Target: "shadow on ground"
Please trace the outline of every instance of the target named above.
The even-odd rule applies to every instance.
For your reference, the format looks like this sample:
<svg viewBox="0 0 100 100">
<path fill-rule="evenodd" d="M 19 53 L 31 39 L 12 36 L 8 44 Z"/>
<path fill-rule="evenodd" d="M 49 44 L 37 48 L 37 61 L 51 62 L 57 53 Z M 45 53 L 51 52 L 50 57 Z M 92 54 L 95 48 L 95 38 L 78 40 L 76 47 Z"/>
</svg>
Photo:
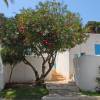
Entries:
<svg viewBox="0 0 100 100">
<path fill-rule="evenodd" d="M 80 89 L 76 86 L 75 82 L 64 83 L 54 82 L 48 82 L 47 85 L 47 87 L 49 91 L 49 95 L 43 97 L 42 100 L 100 100 L 100 97 L 98 96 L 92 96 L 82 95 L 79 90 Z"/>
<path fill-rule="evenodd" d="M 9 87 L 6 88 L 0 92 L 0 98 L 4 98 L 3 100 L 41 100 L 42 97 L 48 94 L 48 90 L 46 88 L 40 87 L 36 87 L 32 85 L 21 85 L 19 86 L 18 84 L 17 86 Z M 3 99 L 0 99 L 1 100 Z"/>
</svg>

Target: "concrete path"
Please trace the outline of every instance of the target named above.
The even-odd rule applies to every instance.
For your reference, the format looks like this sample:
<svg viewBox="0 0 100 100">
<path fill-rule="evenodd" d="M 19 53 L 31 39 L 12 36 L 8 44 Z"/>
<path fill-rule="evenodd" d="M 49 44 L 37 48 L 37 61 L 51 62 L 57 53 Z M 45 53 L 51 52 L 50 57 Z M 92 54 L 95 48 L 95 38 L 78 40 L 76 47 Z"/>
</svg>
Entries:
<svg viewBox="0 0 100 100">
<path fill-rule="evenodd" d="M 47 87 L 49 91 L 49 95 L 43 97 L 42 100 L 100 100 L 100 97 L 98 96 L 91 96 L 81 95 L 79 91 L 79 89 L 75 84 L 74 82 L 69 82 L 68 84 L 64 83 L 61 83 L 56 82 L 52 83 L 47 83 Z"/>
<path fill-rule="evenodd" d="M 97 96 L 93 97 L 95 96 L 90 97 L 92 96 L 60 96 L 59 95 L 55 96 L 54 97 L 52 96 L 48 97 L 50 96 L 44 97 L 43 96 L 42 100 L 100 100 L 100 97 L 95 97 Z"/>
</svg>

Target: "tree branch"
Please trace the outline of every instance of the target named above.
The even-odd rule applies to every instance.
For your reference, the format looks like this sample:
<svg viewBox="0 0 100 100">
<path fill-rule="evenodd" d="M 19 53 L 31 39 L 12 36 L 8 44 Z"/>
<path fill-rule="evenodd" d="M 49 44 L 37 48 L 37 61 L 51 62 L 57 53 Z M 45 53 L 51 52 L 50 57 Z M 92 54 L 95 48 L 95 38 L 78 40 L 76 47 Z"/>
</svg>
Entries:
<svg viewBox="0 0 100 100">
<path fill-rule="evenodd" d="M 37 81 L 39 79 L 39 75 L 35 67 L 25 58 L 24 57 L 23 62 L 31 67 L 35 74 L 35 77 Z"/>
<path fill-rule="evenodd" d="M 57 52 L 55 52 L 54 57 L 51 53 L 52 56 L 50 56 L 50 58 L 48 62 L 49 66 L 49 68 L 44 75 L 40 77 L 40 79 L 44 79 L 49 73 L 53 67 L 54 63 L 56 58 Z M 50 63 L 50 59 L 52 58 L 52 61 Z"/>
<path fill-rule="evenodd" d="M 9 84 L 11 81 L 11 80 L 14 68 L 15 68 L 15 64 L 13 65 L 12 63 L 11 68 L 11 70 L 9 80 Z"/>
</svg>

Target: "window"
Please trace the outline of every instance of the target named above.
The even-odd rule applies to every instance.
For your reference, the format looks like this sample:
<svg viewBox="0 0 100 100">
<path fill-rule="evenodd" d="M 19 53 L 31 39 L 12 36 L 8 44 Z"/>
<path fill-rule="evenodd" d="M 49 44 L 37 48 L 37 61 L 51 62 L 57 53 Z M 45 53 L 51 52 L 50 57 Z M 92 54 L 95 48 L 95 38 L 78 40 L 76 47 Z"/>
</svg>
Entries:
<svg viewBox="0 0 100 100">
<path fill-rule="evenodd" d="M 100 44 L 95 44 L 95 53 L 96 55 L 100 55 Z"/>
</svg>

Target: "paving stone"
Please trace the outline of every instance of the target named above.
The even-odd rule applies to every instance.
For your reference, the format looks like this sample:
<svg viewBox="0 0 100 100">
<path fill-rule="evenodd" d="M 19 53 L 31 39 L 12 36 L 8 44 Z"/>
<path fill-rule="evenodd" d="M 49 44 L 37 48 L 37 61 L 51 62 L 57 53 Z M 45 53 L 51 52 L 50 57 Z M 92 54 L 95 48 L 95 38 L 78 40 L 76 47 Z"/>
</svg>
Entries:
<svg viewBox="0 0 100 100">
<path fill-rule="evenodd" d="M 63 84 L 65 83 L 61 84 L 61 83 L 57 84 L 57 82 L 53 83 L 47 83 L 47 87 L 49 91 L 49 95 L 43 97 L 42 100 L 100 100 L 100 96 L 91 96 L 81 95 L 79 91 L 79 89 L 76 85 L 75 82 L 71 82 L 67 84 Z"/>
<path fill-rule="evenodd" d="M 0 100 L 4 100 L 6 99 L 0 98 Z"/>
</svg>

